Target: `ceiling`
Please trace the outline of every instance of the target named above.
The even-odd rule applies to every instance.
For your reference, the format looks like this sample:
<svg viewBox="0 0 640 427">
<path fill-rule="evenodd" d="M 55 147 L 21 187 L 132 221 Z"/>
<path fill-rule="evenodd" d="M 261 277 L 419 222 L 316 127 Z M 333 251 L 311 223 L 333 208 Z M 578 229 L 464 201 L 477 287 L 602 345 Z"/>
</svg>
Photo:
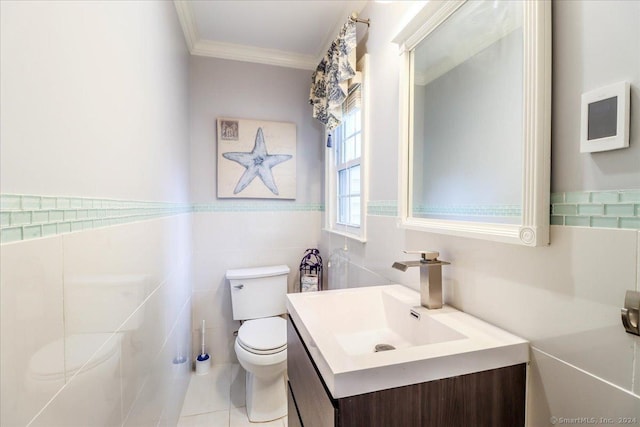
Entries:
<svg viewBox="0 0 640 427">
<path fill-rule="evenodd" d="M 359 13 L 366 4 L 366 0 L 337 1 L 332 0 L 175 0 L 174 1 L 190 52 L 194 55 L 206 56 L 313 70 L 324 54 L 346 20 L 353 12 Z"/>
</svg>

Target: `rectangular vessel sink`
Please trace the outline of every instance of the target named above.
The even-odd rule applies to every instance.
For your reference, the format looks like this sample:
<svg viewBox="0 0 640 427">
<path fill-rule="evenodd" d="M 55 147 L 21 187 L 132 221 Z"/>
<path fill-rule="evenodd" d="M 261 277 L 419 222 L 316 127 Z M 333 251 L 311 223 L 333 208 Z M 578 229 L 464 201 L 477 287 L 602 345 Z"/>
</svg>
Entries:
<svg viewBox="0 0 640 427">
<path fill-rule="evenodd" d="M 420 293 L 400 285 L 390 285 L 317 292 L 287 294 L 287 307 L 291 317 L 333 397 L 339 398 L 519 364 L 529 362 L 528 342 L 472 316 L 447 306 L 437 310 L 428 310 L 420 306 Z"/>
</svg>

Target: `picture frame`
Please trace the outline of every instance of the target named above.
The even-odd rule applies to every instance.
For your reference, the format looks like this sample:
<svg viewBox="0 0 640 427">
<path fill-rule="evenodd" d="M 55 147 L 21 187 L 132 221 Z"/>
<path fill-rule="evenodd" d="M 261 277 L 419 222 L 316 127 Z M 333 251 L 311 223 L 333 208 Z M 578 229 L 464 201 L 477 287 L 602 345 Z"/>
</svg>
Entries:
<svg viewBox="0 0 640 427">
<path fill-rule="evenodd" d="M 221 117 L 217 119 L 217 198 L 226 198 L 296 199 L 296 127 L 295 123 Z"/>
</svg>

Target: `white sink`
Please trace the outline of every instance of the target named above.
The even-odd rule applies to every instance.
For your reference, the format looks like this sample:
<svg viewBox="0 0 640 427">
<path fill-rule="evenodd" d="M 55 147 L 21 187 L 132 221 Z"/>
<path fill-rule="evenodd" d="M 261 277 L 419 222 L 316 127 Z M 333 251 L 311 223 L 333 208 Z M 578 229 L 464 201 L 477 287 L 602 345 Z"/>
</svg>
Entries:
<svg viewBox="0 0 640 427">
<path fill-rule="evenodd" d="M 435 310 L 428 310 L 420 306 L 420 294 L 401 285 L 390 285 L 328 291 L 288 294 L 287 303 L 288 311 L 333 397 L 338 398 L 477 372 L 529 362 L 528 342 L 496 327 L 448 306 Z M 375 352 L 378 344 L 388 344 L 396 349 Z"/>
</svg>

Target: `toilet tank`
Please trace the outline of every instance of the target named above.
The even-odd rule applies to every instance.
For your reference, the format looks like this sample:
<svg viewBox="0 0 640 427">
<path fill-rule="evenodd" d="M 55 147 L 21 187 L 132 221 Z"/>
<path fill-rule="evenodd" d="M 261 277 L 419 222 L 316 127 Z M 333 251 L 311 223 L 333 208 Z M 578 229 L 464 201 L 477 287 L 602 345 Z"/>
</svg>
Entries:
<svg viewBox="0 0 640 427">
<path fill-rule="evenodd" d="M 245 320 L 275 316 L 286 313 L 287 276 L 290 271 L 288 265 L 273 266 L 228 270 L 226 276 L 230 284 L 233 315 L 233 320 Z"/>
</svg>

